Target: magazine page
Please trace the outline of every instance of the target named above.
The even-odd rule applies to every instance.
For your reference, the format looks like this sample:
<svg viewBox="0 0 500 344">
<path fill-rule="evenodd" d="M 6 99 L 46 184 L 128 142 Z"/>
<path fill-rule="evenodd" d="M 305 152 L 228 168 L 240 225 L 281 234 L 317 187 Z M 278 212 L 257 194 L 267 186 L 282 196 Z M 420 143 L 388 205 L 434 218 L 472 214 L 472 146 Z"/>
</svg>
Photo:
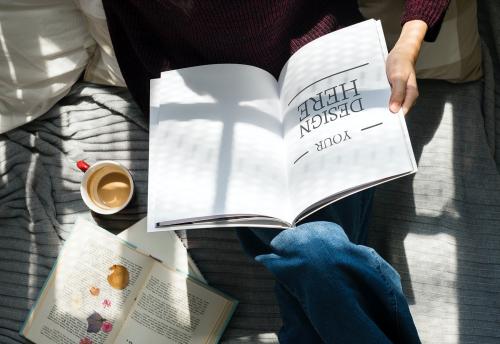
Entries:
<svg viewBox="0 0 500 344">
<path fill-rule="evenodd" d="M 282 70 L 279 81 L 281 104 L 284 114 L 284 133 L 287 150 L 287 162 L 289 186 L 294 217 L 321 205 L 336 200 L 335 195 L 343 197 L 386 180 L 417 171 L 403 115 L 391 113 L 388 108 L 390 89 L 385 70 L 385 59 L 387 52 L 379 21 L 369 20 L 323 36 L 306 45 L 293 55 Z"/>
<path fill-rule="evenodd" d="M 150 257 L 140 254 L 110 233 L 82 219 L 78 219 L 71 235 L 64 245 L 56 264 L 39 297 L 37 303 L 28 318 L 22 331 L 23 336 L 36 343 L 63 344 L 73 343 L 77 344 L 86 343 L 100 344 L 113 342 L 122 325 L 135 298 L 143 284 L 154 262 Z"/>
<path fill-rule="evenodd" d="M 237 305 L 236 301 L 210 289 L 206 286 L 194 280 L 159 263 L 155 263 L 147 279 L 143 288 L 137 298 L 124 325 L 115 342 L 121 344 L 157 343 L 188 344 L 204 344 L 217 343 Z"/>
<path fill-rule="evenodd" d="M 151 102 L 148 201 L 148 231 L 165 230 L 169 227 L 158 228 L 157 223 L 188 223 L 192 220 L 211 221 L 227 216 L 231 217 L 262 216 L 277 218 L 289 217 L 289 206 L 280 108 L 276 80 L 268 73 L 256 67 L 242 65 L 222 64 L 202 66 L 164 72 L 161 79 L 151 80 Z"/>
</svg>

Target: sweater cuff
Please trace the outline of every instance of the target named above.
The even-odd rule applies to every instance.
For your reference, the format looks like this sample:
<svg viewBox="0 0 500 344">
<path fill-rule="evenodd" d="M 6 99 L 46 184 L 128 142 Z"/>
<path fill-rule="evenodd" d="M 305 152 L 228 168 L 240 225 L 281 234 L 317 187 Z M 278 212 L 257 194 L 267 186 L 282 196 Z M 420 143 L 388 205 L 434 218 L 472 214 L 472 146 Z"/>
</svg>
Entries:
<svg viewBox="0 0 500 344">
<path fill-rule="evenodd" d="M 449 0 L 407 0 L 404 14 L 401 21 L 401 25 L 403 25 L 407 22 L 413 20 L 423 20 L 428 26 L 428 28 L 424 40 L 430 42 L 435 41 L 439 33 L 447 8 L 449 4 Z"/>
</svg>

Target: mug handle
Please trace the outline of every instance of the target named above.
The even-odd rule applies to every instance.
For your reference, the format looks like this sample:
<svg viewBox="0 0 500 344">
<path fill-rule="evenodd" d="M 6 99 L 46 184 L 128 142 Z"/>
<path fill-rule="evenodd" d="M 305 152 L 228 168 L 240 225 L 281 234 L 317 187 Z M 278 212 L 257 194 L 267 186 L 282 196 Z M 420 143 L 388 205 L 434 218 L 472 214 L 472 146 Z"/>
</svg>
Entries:
<svg viewBox="0 0 500 344">
<path fill-rule="evenodd" d="M 76 164 L 76 165 L 82 172 L 86 172 L 90 166 L 86 161 L 82 160 L 78 160 Z"/>
</svg>

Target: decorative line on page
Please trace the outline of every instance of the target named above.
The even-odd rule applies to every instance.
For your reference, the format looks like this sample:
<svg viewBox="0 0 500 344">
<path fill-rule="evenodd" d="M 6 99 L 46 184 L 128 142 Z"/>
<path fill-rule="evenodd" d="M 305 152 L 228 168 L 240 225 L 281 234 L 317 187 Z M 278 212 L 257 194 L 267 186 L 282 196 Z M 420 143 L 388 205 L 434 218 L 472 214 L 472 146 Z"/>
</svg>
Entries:
<svg viewBox="0 0 500 344">
<path fill-rule="evenodd" d="M 369 63 L 368 62 L 354 67 L 353 67 L 334 73 L 317 80 L 306 86 L 301 90 L 289 101 L 288 106 L 290 105 L 293 100 L 297 98 L 298 94 L 299 95 L 308 88 L 313 85 L 330 77 L 337 75 L 356 69 L 363 67 L 368 65 Z"/>
<path fill-rule="evenodd" d="M 306 151 L 306 152 L 299 156 L 294 162 L 295 165 L 302 157 L 303 157 L 310 152 L 308 151 Z"/>
<path fill-rule="evenodd" d="M 361 131 L 362 131 L 376 127 L 383 124 L 383 122 L 382 122 L 375 124 L 361 129 Z"/>
</svg>

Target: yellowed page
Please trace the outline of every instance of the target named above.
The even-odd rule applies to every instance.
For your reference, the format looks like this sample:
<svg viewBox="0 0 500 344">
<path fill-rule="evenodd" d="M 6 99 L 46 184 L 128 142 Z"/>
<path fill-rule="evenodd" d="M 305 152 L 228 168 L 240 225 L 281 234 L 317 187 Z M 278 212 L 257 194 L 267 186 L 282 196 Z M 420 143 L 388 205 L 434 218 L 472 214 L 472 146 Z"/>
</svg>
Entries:
<svg viewBox="0 0 500 344">
<path fill-rule="evenodd" d="M 124 325 L 115 342 L 119 344 L 162 343 L 192 344 L 205 343 L 217 343 L 226 324 L 233 312 L 237 302 L 210 289 L 206 286 L 190 278 L 159 263 L 155 263 L 145 284 L 132 308 Z"/>
<path fill-rule="evenodd" d="M 76 223 L 71 236 L 66 242 L 53 271 L 23 329 L 23 335 L 34 342 L 51 344 L 86 343 L 99 344 L 113 342 L 132 304 L 151 268 L 154 260 L 147 256 L 137 252 L 115 236 L 89 222 L 79 219 Z M 109 268 L 115 265 L 123 266 L 128 272 L 128 284 L 124 283 L 120 286 L 120 280 L 112 278 L 113 288 L 108 279 Z M 89 323 L 87 319 L 94 314 L 93 329 L 89 332 Z M 124 275 L 122 267 L 115 267 L 115 273 Z M 126 285 L 122 290 L 114 288 Z"/>
</svg>

